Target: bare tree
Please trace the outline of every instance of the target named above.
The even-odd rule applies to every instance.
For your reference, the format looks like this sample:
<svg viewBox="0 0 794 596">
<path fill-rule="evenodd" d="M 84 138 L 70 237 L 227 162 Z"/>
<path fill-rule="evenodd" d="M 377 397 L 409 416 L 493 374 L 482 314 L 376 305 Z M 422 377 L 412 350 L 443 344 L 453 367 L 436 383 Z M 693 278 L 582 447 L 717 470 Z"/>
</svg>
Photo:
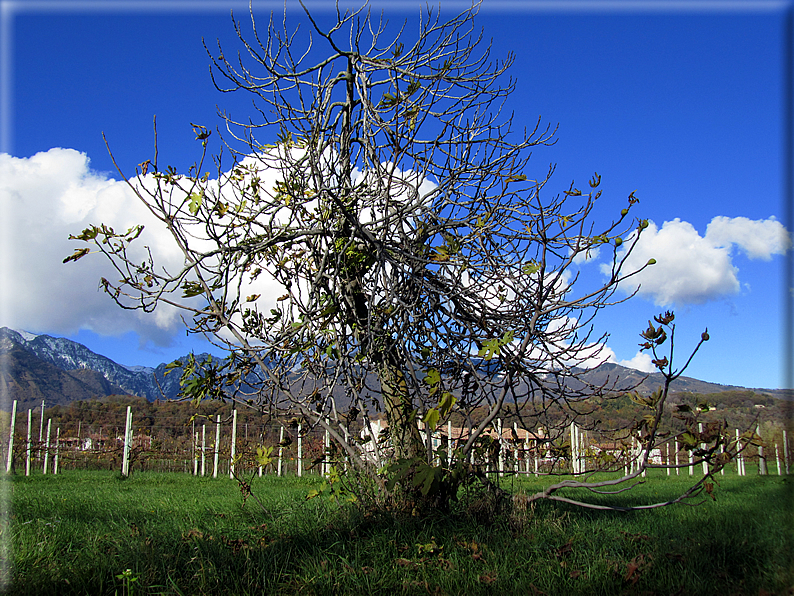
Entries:
<svg viewBox="0 0 794 596">
<path fill-rule="evenodd" d="M 591 387 L 582 374 L 600 361 L 605 336 L 593 337 L 591 322 L 597 311 L 614 303 L 617 286 L 638 271 L 624 271 L 624 263 L 647 223 L 627 216 L 636 199 L 631 193 L 624 208 L 600 226 L 595 207 L 601 203 L 600 176 L 595 174 L 584 191 L 573 186 L 558 195 L 547 189 L 553 166 L 539 177 L 529 174 L 530 149 L 553 143 L 555 131 L 540 122 L 524 130 L 503 109 L 515 83 L 504 77 L 514 58 L 494 59 L 474 26 L 476 6 L 445 22 L 430 7 L 421 13 L 415 38 L 363 9 L 336 13 L 333 25 L 324 28 L 306 9 L 307 35 L 271 18 L 265 31 L 259 30 L 251 12 L 251 34 L 234 22 L 243 51 L 233 57 L 220 46 L 210 51 L 214 83 L 222 91 L 246 91 L 254 95 L 257 121 L 237 120 L 225 112 L 225 149 L 215 158 L 216 178 L 204 174 L 209 130 L 195 125 L 203 156 L 186 175 L 160 167 L 156 156 L 128 181 L 140 199 L 169 232 L 185 259 L 180 271 L 165 271 L 148 249 L 145 263 L 127 253 L 140 228 L 118 234 L 105 226 L 92 226 L 76 238 L 92 242 L 114 263 L 122 281 L 101 280 L 103 288 L 124 308 L 152 310 L 161 302 L 183 309 L 191 332 L 203 334 L 230 353 L 227 361 L 186 364 L 184 394 L 197 400 L 209 397 L 231 398 L 276 416 L 299 416 L 330 431 L 353 464 L 387 487 L 378 469 L 390 462 L 402 462 L 415 478 L 422 461 L 427 468 L 425 489 L 446 478 L 440 466 L 432 466 L 431 433 L 452 416 L 468 428 L 456 458 L 465 462 L 506 405 L 522 415 L 528 428 L 543 425 L 551 436 L 591 409 L 594 396 L 608 396 L 615 383 Z M 385 410 L 388 439 L 359 445 L 357 416 Z M 597 248 L 611 259 L 610 273 L 596 282 L 579 276 L 579 267 Z M 261 279 L 275 280 L 282 289 L 277 302 L 251 291 Z"/>
</svg>

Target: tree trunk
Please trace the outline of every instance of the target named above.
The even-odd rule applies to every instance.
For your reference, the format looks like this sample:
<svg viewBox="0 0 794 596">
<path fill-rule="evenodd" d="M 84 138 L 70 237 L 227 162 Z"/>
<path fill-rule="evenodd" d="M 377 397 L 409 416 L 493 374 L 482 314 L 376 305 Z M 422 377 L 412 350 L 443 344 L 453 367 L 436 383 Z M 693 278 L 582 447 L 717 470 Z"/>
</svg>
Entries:
<svg viewBox="0 0 794 596">
<path fill-rule="evenodd" d="M 382 397 L 387 416 L 390 437 L 394 451 L 394 459 L 405 459 L 423 456 L 424 447 L 416 420 L 416 415 L 403 373 L 388 355 L 384 355 L 378 369 Z"/>
</svg>

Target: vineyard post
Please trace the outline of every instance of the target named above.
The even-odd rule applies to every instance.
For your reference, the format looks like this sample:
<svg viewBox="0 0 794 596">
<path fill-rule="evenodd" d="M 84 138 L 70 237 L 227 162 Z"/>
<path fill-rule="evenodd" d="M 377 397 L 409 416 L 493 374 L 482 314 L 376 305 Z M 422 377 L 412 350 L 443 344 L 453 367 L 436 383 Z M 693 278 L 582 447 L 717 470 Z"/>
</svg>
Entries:
<svg viewBox="0 0 794 596">
<path fill-rule="evenodd" d="M 259 438 L 261 439 L 261 442 L 264 448 L 265 436 L 265 429 L 264 425 L 263 425 L 261 434 Z M 258 467 L 258 475 L 261 479 L 263 471 L 263 467 L 260 462 L 260 464 Z"/>
<path fill-rule="evenodd" d="M 199 457 L 198 448 L 198 431 L 195 431 L 192 436 L 193 442 L 193 475 L 198 476 Z"/>
<path fill-rule="evenodd" d="M 642 444 L 640 440 L 639 430 L 636 441 L 637 447 L 637 454 L 636 458 L 638 467 L 642 465 L 641 459 L 643 456 L 643 449 Z M 641 475 L 644 479 L 646 476 L 646 471 L 647 471 L 644 465 L 642 469 Z"/>
<path fill-rule="evenodd" d="M 324 455 L 323 472 L 323 476 L 327 476 L 330 470 L 329 455 L 330 457 L 330 434 L 328 429 L 326 427 L 324 434 Z"/>
<path fill-rule="evenodd" d="M 302 427 L 301 423 L 298 423 L 297 430 L 297 476 L 302 478 Z"/>
<path fill-rule="evenodd" d="M 503 430 L 503 422 L 500 417 L 497 421 L 497 431 L 499 444 L 498 467 L 499 475 L 500 477 L 504 475 L 504 453 L 503 438 L 502 434 Z"/>
<path fill-rule="evenodd" d="M 127 477 L 129 474 L 129 465 L 128 461 L 130 444 L 131 419 L 132 417 L 131 410 L 131 406 L 127 406 L 127 411 L 125 423 L 123 454 L 122 467 L 122 476 Z"/>
<path fill-rule="evenodd" d="M 736 459 L 737 471 L 737 476 L 742 476 L 741 466 L 742 452 L 740 451 L 741 447 L 738 428 L 735 431 L 736 443 L 737 455 Z"/>
<path fill-rule="evenodd" d="M 53 475 L 58 475 L 59 453 L 60 427 L 57 427 L 56 434 L 55 453 L 54 460 Z"/>
<path fill-rule="evenodd" d="M 765 457 L 763 445 L 761 440 L 758 449 L 759 467 L 758 474 L 764 476 L 768 475 L 767 464 Z M 757 424 L 756 433 L 760 440 L 760 425 Z"/>
<path fill-rule="evenodd" d="M 43 474 L 46 475 L 48 466 L 49 454 L 50 437 L 51 429 L 51 419 L 48 419 L 45 447 L 44 449 L 43 468 Z"/>
<path fill-rule="evenodd" d="M 783 431 L 783 451 L 784 455 L 785 473 L 787 475 L 789 475 L 789 459 L 788 452 L 787 433 L 785 428 Z"/>
<path fill-rule="evenodd" d="M 720 473 L 723 477 L 725 475 L 724 466 L 720 468 Z M 725 453 L 725 444 L 721 445 L 721 453 Z"/>
<path fill-rule="evenodd" d="M 45 400 L 42 400 L 41 409 L 40 424 L 38 444 L 37 453 L 40 448 L 41 443 L 43 439 L 43 425 L 45 405 Z"/>
<path fill-rule="evenodd" d="M 775 454 L 778 477 L 779 476 L 781 475 L 781 467 L 779 453 L 778 445 L 779 444 L 775 443 Z"/>
<path fill-rule="evenodd" d="M 220 428 L 220 415 L 216 415 L 216 433 L 214 447 L 214 457 L 213 474 L 213 478 L 217 478 L 219 455 Z"/>
<path fill-rule="evenodd" d="M 283 451 L 284 429 L 281 425 L 280 432 L 279 440 L 278 463 L 277 474 L 279 477 L 282 476 L 282 455 Z"/>
<path fill-rule="evenodd" d="M 518 438 L 518 429 L 517 424 L 515 421 L 513 424 L 513 429 L 515 437 L 515 442 L 513 446 L 514 460 L 514 472 L 519 472 L 519 459 L 520 447 L 519 449 L 520 442 Z"/>
<path fill-rule="evenodd" d="M 30 475 L 31 454 L 31 431 L 32 415 L 32 411 L 30 408 L 28 411 L 27 437 L 26 450 L 26 471 L 25 475 L 28 476 Z"/>
<path fill-rule="evenodd" d="M 665 458 L 667 475 L 670 476 L 671 471 L 669 465 L 670 467 L 670 456 L 669 443 L 666 443 L 665 448 L 666 446 Z"/>
<path fill-rule="evenodd" d="M 452 462 L 453 450 L 452 427 L 452 423 L 451 420 L 448 420 L 447 425 L 447 452 L 448 466 L 451 466 Z"/>
<path fill-rule="evenodd" d="M 206 449 L 206 424 L 202 424 L 202 433 L 201 456 L 201 477 L 205 477 Z"/>
<path fill-rule="evenodd" d="M 633 474 L 635 470 L 635 464 L 636 442 L 636 438 L 631 434 L 631 444 L 628 457 L 629 459 L 629 464 L 628 473 Z"/>
<path fill-rule="evenodd" d="M 702 467 L 703 475 L 706 476 L 709 472 L 708 463 L 704 458 L 702 462 Z M 702 436 L 703 429 L 703 425 L 701 421 L 698 427 L 698 431 Z M 706 450 L 706 444 L 701 442 L 701 449 Z"/>
<path fill-rule="evenodd" d="M 13 462 L 13 447 L 15 428 L 15 420 L 16 416 L 17 400 L 13 400 L 10 427 L 9 440 L 9 444 L 7 462 L 7 473 L 11 473 Z"/>
<path fill-rule="evenodd" d="M 230 479 L 234 479 L 235 465 L 236 443 L 237 415 L 237 409 L 233 409 L 232 434 L 231 438 L 230 459 L 230 464 L 229 473 Z"/>
</svg>

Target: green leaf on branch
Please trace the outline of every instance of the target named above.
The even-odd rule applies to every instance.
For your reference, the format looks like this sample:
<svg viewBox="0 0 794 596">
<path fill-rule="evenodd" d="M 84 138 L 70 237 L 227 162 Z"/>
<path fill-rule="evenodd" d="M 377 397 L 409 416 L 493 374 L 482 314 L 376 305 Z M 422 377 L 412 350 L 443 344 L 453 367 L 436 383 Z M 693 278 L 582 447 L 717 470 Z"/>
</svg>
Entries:
<svg viewBox="0 0 794 596">
<path fill-rule="evenodd" d="M 188 298 L 196 296 L 202 294 L 204 290 L 202 285 L 198 282 L 185 281 L 182 286 L 183 292 L 183 298 Z"/>
<path fill-rule="evenodd" d="M 432 395 L 438 390 L 438 386 L 440 382 L 441 378 L 439 371 L 433 369 L 429 369 L 426 374 L 424 381 L 430 388 L 430 395 Z"/>
<path fill-rule="evenodd" d="M 84 229 L 82 233 L 78 236 L 70 235 L 68 239 L 75 239 L 87 241 L 95 239 L 99 232 L 99 228 L 95 226 L 90 226 L 92 227 Z"/>
<path fill-rule="evenodd" d="M 444 392 L 440 401 L 438 405 L 438 409 L 441 417 L 444 418 L 449 414 L 457 400 L 453 394 L 449 392 Z"/>
<path fill-rule="evenodd" d="M 541 266 L 540 264 L 533 260 L 523 265 L 522 268 L 523 273 L 528 275 L 532 275 L 536 273 L 540 270 Z"/>
<path fill-rule="evenodd" d="M 90 252 L 90 248 L 83 248 L 75 251 L 75 253 L 65 258 L 63 261 L 64 264 L 69 262 L 78 260 Z"/>
<path fill-rule="evenodd" d="M 431 433 L 435 430 L 441 417 L 439 411 L 435 408 L 428 409 L 423 418 L 423 421 L 427 426 Z"/>
<path fill-rule="evenodd" d="M 482 346 L 478 352 L 479 357 L 484 357 L 485 361 L 490 361 L 495 356 L 499 356 L 501 353 L 501 348 L 510 343 L 513 339 L 514 331 L 506 331 L 502 338 L 495 338 L 484 341 Z"/>
<path fill-rule="evenodd" d="M 257 461 L 260 466 L 264 467 L 273 462 L 273 460 L 271 456 L 273 451 L 273 446 L 268 447 L 260 446 L 257 449 Z"/>
<path fill-rule="evenodd" d="M 685 447 L 689 448 L 693 448 L 697 446 L 698 442 L 697 437 L 693 434 L 689 432 L 684 432 L 678 437 Z"/>
<path fill-rule="evenodd" d="M 201 194 L 193 193 L 189 195 L 189 201 L 188 208 L 191 214 L 195 215 L 198 211 L 202 203 L 203 198 Z"/>
</svg>

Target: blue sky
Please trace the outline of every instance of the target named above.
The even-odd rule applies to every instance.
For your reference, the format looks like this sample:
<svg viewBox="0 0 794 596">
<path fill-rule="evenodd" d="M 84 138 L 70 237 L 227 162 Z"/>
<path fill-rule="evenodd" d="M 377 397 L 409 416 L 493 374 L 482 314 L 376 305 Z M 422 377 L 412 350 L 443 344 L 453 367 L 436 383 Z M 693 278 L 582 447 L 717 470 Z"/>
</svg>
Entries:
<svg viewBox="0 0 794 596">
<path fill-rule="evenodd" d="M 784 132 L 791 123 L 784 110 L 785 18 L 788 2 L 564 2 L 485 2 L 476 23 L 493 42 L 493 57 L 516 54 L 512 72 L 518 86 L 507 104 L 518 124 L 533 127 L 538 118 L 559 128 L 556 146 L 536 149 L 530 162 L 539 176 L 554 162 L 558 164 L 551 187 L 561 193 L 574 179 L 582 186 L 596 171 L 603 177 L 603 213 L 621 210 L 630 191 L 640 198 L 635 214 L 653 221 L 647 253 L 660 261 L 655 278 L 643 283 L 644 293 L 598 317 L 597 329 L 612 334 L 608 343 L 616 361 L 642 366 L 637 354 L 638 334 L 653 315 L 670 308 L 676 311 L 682 350 L 694 344 L 705 326 L 712 337 L 686 374 L 711 381 L 753 387 L 782 387 L 785 382 L 784 250 L 779 223 L 786 224 Z M 82 217 L 95 217 L 122 190 L 101 136 L 103 131 L 125 173 L 153 155 L 152 117 L 157 116 L 160 160 L 184 171 L 196 157 L 190 122 L 215 127 L 217 104 L 237 115 L 255 116 L 247 96 L 217 93 L 210 79 L 202 38 L 237 49 L 228 10 L 246 20 L 247 2 L 30 1 L 3 4 L 2 112 L 0 190 L 4 218 L 4 277 L 0 325 L 73 338 L 123 364 L 155 365 L 204 346 L 190 342 L 175 321 L 120 312 L 96 287 L 103 263 L 67 269 L 60 261 L 77 247 L 65 237 L 81 230 Z M 420 2 L 373 4 L 395 21 L 416 22 Z M 272 9 L 279 15 L 283 2 L 253 2 L 262 23 Z M 447 2 L 441 16 L 466 7 L 462 3 Z M 300 18 L 300 7 L 289 3 L 288 13 Z M 326 3 L 313 3 L 322 20 Z"/>
</svg>

